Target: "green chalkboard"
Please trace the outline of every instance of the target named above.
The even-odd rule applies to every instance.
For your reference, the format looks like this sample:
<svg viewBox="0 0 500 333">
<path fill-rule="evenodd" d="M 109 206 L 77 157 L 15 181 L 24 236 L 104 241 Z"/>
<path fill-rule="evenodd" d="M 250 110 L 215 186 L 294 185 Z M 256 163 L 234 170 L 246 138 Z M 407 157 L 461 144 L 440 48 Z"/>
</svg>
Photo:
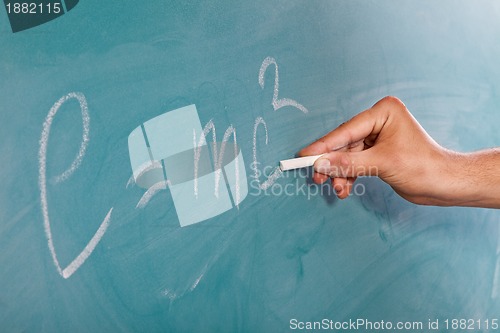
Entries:
<svg viewBox="0 0 500 333">
<path fill-rule="evenodd" d="M 500 4 L 496 1 L 346 1 L 331 0 L 183 1 L 165 0 L 133 1 L 33 1 L 38 11 L 60 3 L 62 11 L 55 16 L 14 16 L 15 1 L 5 1 L 0 10 L 0 181 L 0 332 L 284 332 L 312 328 L 343 329 L 393 332 L 399 322 L 406 331 L 465 331 L 463 324 L 477 332 L 498 330 L 500 315 L 500 212 L 488 209 L 423 207 L 408 203 L 377 178 L 359 178 L 352 196 L 340 202 L 329 187 L 312 184 L 309 169 L 284 173 L 276 169 L 280 160 L 291 158 L 300 149 L 385 96 L 398 95 L 435 140 L 452 150 L 467 151 L 500 145 Z"/>
</svg>

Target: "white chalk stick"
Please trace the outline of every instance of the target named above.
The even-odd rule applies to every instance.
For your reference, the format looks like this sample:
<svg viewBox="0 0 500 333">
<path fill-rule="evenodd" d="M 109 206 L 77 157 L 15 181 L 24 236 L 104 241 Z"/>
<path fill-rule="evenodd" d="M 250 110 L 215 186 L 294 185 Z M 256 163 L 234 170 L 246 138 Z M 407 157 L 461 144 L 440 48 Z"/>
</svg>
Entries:
<svg viewBox="0 0 500 333">
<path fill-rule="evenodd" d="M 315 161 L 325 154 L 320 155 L 308 156 L 297 158 L 284 160 L 280 161 L 280 167 L 281 171 L 286 171 L 301 168 L 308 167 L 314 165 Z"/>
</svg>

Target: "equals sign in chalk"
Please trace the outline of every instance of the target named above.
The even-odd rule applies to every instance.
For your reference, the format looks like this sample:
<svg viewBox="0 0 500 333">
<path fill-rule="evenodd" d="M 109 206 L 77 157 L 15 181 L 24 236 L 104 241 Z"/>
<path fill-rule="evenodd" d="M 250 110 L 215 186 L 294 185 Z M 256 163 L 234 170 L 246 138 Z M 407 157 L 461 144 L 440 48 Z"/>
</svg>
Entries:
<svg viewBox="0 0 500 333">
<path fill-rule="evenodd" d="M 281 171 L 286 171 L 301 168 L 313 166 L 316 160 L 325 154 L 319 154 L 321 155 L 308 156 L 290 159 L 280 161 L 280 167 Z"/>
</svg>

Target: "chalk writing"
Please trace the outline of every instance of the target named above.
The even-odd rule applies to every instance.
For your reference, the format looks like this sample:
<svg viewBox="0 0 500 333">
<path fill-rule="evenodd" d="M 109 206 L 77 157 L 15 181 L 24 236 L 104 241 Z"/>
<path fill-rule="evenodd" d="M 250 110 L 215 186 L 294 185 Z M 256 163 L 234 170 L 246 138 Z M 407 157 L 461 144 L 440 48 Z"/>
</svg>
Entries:
<svg viewBox="0 0 500 333">
<path fill-rule="evenodd" d="M 214 194 L 218 199 L 219 191 L 219 187 L 226 145 L 232 133 L 233 134 L 235 165 L 235 192 L 236 202 L 239 202 L 240 197 L 239 180 L 239 163 L 237 158 L 238 152 L 236 133 L 235 128 L 231 125 L 227 128 L 224 134 L 219 152 L 217 149 L 216 132 L 216 127 L 211 119 L 205 126 L 201 134 L 197 145 L 196 136 L 196 131 L 193 130 L 194 158 L 194 193 L 196 198 L 198 195 L 198 182 L 199 164 L 201 149 L 206 143 L 206 136 L 212 130 L 212 149 L 214 164 L 214 173 L 215 177 Z"/>
<path fill-rule="evenodd" d="M 168 179 L 167 180 L 163 180 L 154 184 L 146 191 L 138 202 L 136 206 L 136 208 L 142 208 L 146 207 L 149 202 L 156 194 L 162 190 L 166 190 L 168 186 L 172 185 Z"/>
<path fill-rule="evenodd" d="M 259 84 L 263 90 L 265 82 L 264 77 L 266 70 L 272 63 L 275 67 L 275 72 L 274 91 L 272 101 L 272 105 L 275 111 L 281 108 L 286 106 L 290 106 L 294 107 L 298 109 L 304 113 L 308 113 L 308 109 L 301 104 L 296 101 L 292 99 L 286 98 L 278 98 L 279 90 L 279 76 L 278 67 L 277 63 L 275 59 L 271 57 L 266 57 L 263 62 L 260 69 L 258 78 Z"/>
<path fill-rule="evenodd" d="M 90 120 L 86 98 L 82 93 L 71 92 L 59 99 L 51 108 L 44 122 L 39 145 L 39 178 L 38 183 L 39 187 L 44 228 L 49 250 L 54 264 L 59 274 L 66 279 L 72 276 L 90 256 L 104 235 L 109 225 L 113 208 L 109 210 L 100 226 L 85 247 L 68 266 L 62 268 L 58 259 L 53 240 L 49 214 L 49 208 L 47 194 L 47 151 L 50 132 L 53 120 L 61 106 L 70 99 L 76 99 L 80 104 L 83 132 L 79 150 L 68 169 L 55 177 L 55 184 L 68 180 L 81 165 L 89 142 Z M 202 146 L 206 145 L 206 136 L 212 130 L 213 155 L 215 174 L 214 194 L 217 198 L 224 160 L 224 156 L 227 143 L 232 136 L 234 141 L 235 185 L 235 200 L 237 208 L 240 201 L 240 186 L 239 161 L 236 157 L 239 153 L 236 135 L 236 129 L 231 125 L 226 129 L 219 150 L 216 138 L 216 130 L 215 125 L 211 119 L 205 126 L 198 140 L 194 131 L 193 135 L 194 155 L 194 195 L 198 197 L 198 189 L 199 163 Z M 271 57 L 266 57 L 263 62 L 259 71 L 259 86 L 264 89 L 264 76 L 268 67 L 274 65 L 275 71 L 274 91 L 272 101 L 273 110 L 277 110 L 287 106 L 295 107 L 304 113 L 308 113 L 308 109 L 296 101 L 288 98 L 279 98 L 279 77 L 278 66 L 275 59 Z M 259 183 L 259 187 L 264 190 L 272 186 L 281 175 L 280 167 L 276 167 L 269 177 L 262 183 L 260 183 L 257 156 L 257 130 L 261 124 L 264 128 L 266 146 L 268 142 L 268 131 L 266 123 L 262 117 L 257 117 L 254 124 L 253 139 L 253 162 L 251 166 L 254 173 L 254 177 Z M 136 208 L 144 208 L 159 191 L 167 189 L 172 183 L 168 180 L 163 180 L 154 184 L 145 192 L 137 203 Z M 163 168 L 159 162 L 145 164 L 139 171 L 139 179 L 142 174 L 158 168 Z M 134 181 L 133 175 L 127 183 L 127 189 Z"/>
<path fill-rule="evenodd" d="M 69 168 L 60 175 L 56 177 L 56 182 L 62 182 L 68 179 L 80 165 L 83 159 L 89 139 L 88 135 L 89 131 L 90 118 L 89 118 L 87 102 L 83 94 L 72 92 L 60 98 L 51 108 L 45 120 L 39 144 L 39 186 L 41 202 L 41 207 L 44 224 L 44 229 L 53 262 L 59 274 L 66 279 L 76 272 L 92 253 L 106 231 L 110 221 L 113 208 L 111 208 L 96 232 L 92 238 L 80 253 L 68 266 L 63 269 L 59 262 L 53 241 L 50 223 L 47 195 L 46 166 L 47 149 L 51 126 L 54 118 L 61 106 L 70 99 L 77 99 L 80 105 L 82 115 L 83 127 L 83 136 L 81 145 L 78 154 L 71 164 Z"/>
<path fill-rule="evenodd" d="M 220 182 L 224 156 L 227 143 L 232 133 L 234 142 L 235 172 L 235 198 L 236 206 L 238 207 L 240 200 L 240 190 L 239 181 L 240 177 L 239 172 L 238 149 L 235 129 L 231 124 L 225 131 L 221 145 L 220 150 L 217 150 L 216 127 L 211 119 L 205 126 L 201 134 L 197 145 L 196 136 L 196 131 L 193 130 L 194 158 L 194 193 L 196 198 L 198 195 L 198 183 L 199 163 L 202 146 L 206 144 L 206 137 L 211 130 L 212 132 L 212 151 L 214 163 L 214 173 L 215 177 L 214 194 L 218 199 L 219 193 L 219 186 Z"/>
<path fill-rule="evenodd" d="M 196 198 L 198 198 L 198 181 L 199 163 L 201 152 L 201 147 L 206 144 L 206 137 L 211 130 L 212 132 L 212 136 L 214 148 L 213 152 L 213 156 L 214 160 L 217 160 L 217 150 L 215 149 L 216 141 L 216 129 L 214 124 L 211 119 L 204 127 L 203 131 L 200 136 L 198 143 L 197 145 L 196 141 L 196 132 L 193 128 L 193 135 L 194 157 L 194 193 Z M 218 187 L 216 186 L 214 190 L 215 197 L 218 197 Z"/>
<path fill-rule="evenodd" d="M 253 161 L 251 167 L 254 172 L 253 178 L 258 182 L 260 188 L 264 190 L 268 189 L 271 186 L 275 183 L 277 179 L 281 176 L 282 172 L 280 168 L 276 167 L 267 180 L 260 184 L 258 165 L 260 164 L 257 160 L 257 132 L 259 125 L 263 125 L 265 132 L 265 140 L 266 146 L 268 143 L 268 133 L 267 126 L 265 120 L 261 117 L 257 117 L 255 121 L 253 135 Z"/>
</svg>

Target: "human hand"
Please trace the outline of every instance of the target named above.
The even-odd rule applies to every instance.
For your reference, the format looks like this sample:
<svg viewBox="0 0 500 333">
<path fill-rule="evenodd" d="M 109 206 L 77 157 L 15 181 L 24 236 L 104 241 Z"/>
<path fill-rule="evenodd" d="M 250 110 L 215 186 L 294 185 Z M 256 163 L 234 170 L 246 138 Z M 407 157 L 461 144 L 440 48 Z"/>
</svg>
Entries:
<svg viewBox="0 0 500 333">
<path fill-rule="evenodd" d="M 385 97 L 369 109 L 359 114 L 299 152 L 300 156 L 316 155 L 327 153 L 315 162 L 313 180 L 317 183 L 323 183 L 330 178 L 338 197 L 342 199 L 348 197 L 357 176 L 377 176 L 390 185 L 400 196 L 414 203 L 428 205 L 458 205 L 464 202 L 457 180 L 455 167 L 464 157 L 460 154 L 446 149 L 437 144 L 423 129 L 400 100 L 394 97 Z"/>
</svg>

